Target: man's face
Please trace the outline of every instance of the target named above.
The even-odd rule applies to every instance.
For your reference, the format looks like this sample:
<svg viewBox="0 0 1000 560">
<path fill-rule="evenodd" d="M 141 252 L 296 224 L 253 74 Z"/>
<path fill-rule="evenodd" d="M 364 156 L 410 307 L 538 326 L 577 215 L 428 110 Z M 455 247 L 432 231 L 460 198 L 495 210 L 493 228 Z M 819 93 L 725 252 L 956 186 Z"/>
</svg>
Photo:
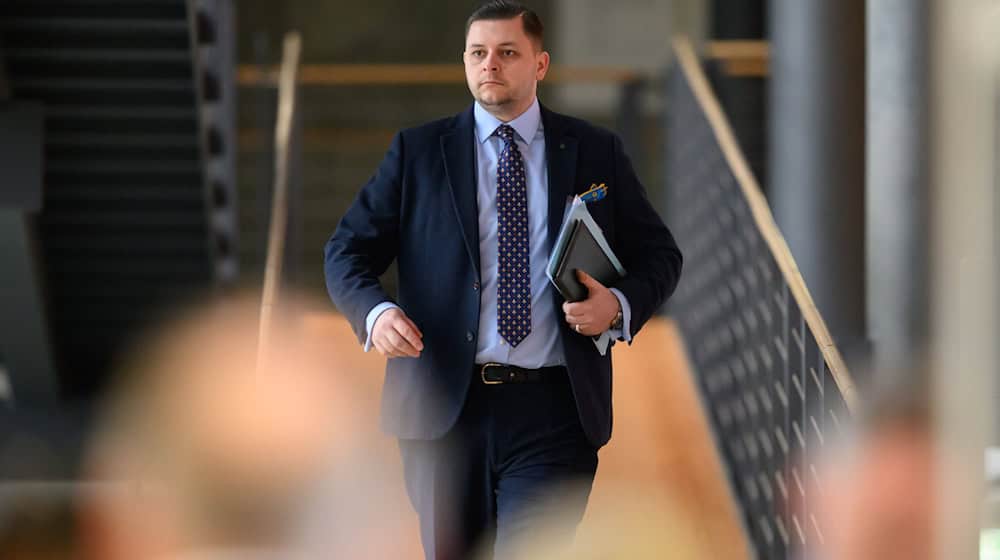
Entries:
<svg viewBox="0 0 1000 560">
<path fill-rule="evenodd" d="M 536 94 L 537 82 L 545 77 L 549 63 L 549 55 L 537 48 L 524 31 L 522 20 L 518 17 L 510 20 L 483 20 L 474 22 L 469 29 L 464 57 L 467 80 L 472 95 L 482 106 L 494 114 L 501 114 L 514 118 L 527 109 Z"/>
</svg>

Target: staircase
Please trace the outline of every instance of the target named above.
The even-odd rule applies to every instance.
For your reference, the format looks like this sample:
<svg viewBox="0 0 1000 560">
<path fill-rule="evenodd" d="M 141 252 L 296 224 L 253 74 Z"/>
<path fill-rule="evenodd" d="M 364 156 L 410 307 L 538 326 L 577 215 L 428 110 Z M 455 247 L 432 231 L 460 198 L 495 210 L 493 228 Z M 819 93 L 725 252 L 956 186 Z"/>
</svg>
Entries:
<svg viewBox="0 0 1000 560">
<path fill-rule="evenodd" d="M 225 0 L 9 0 L 0 4 L 0 47 L 13 99 L 44 103 L 44 194 L 38 229 L 49 317 L 63 394 L 72 397 L 92 395 L 102 387 L 117 352 L 144 326 L 182 301 L 232 280 L 236 277 L 235 150 L 232 8 Z"/>
</svg>

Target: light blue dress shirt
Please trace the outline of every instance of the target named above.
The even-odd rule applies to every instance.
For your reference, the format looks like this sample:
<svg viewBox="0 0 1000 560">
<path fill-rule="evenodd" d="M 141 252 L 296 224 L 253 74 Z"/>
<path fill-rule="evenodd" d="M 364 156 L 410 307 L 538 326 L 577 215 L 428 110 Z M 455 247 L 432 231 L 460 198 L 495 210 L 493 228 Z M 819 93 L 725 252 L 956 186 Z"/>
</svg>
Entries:
<svg viewBox="0 0 1000 560">
<path fill-rule="evenodd" d="M 565 317 L 552 305 L 553 287 L 545 272 L 549 257 L 548 222 L 548 181 L 545 154 L 545 140 L 538 99 L 521 115 L 508 123 L 516 132 L 515 141 L 522 155 L 526 176 L 530 243 L 531 333 L 515 347 L 511 347 L 498 333 L 497 322 L 498 240 L 496 190 L 498 160 L 505 144 L 494 132 L 503 123 L 476 103 L 474 108 L 477 168 L 477 199 L 478 207 L 481 281 L 480 312 L 476 363 L 498 362 L 526 368 L 565 365 L 565 359 L 559 339 L 559 324 Z M 391 302 L 383 302 L 373 308 L 366 317 L 367 338 L 364 351 L 371 349 L 371 330 L 379 315 L 386 310 L 397 306 Z M 609 331 L 594 341 L 603 355 L 610 340 L 621 338 L 631 339 L 629 329 Z M 616 289 L 612 288 L 622 307 L 624 326 L 630 322 L 630 307 L 624 295 Z"/>
</svg>

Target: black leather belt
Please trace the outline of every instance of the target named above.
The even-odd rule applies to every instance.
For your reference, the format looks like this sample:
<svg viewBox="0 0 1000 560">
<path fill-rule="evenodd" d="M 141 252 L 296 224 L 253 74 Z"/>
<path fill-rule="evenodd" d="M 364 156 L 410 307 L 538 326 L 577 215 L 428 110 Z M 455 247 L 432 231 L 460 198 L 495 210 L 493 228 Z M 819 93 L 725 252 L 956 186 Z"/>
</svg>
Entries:
<svg viewBox="0 0 1000 560">
<path fill-rule="evenodd" d="M 566 368 L 562 366 L 553 366 L 534 369 L 528 369 L 510 365 L 497 363 L 488 363 L 481 365 L 476 364 L 476 369 L 483 383 L 488 385 L 530 383 L 559 383 L 568 381 Z"/>
</svg>

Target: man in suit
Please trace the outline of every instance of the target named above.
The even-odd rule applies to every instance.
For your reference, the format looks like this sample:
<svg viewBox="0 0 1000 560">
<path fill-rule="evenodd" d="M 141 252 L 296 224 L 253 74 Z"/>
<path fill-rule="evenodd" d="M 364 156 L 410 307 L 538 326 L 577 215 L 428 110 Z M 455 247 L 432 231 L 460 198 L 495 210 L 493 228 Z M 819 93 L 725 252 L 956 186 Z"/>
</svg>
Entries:
<svg viewBox="0 0 1000 560">
<path fill-rule="evenodd" d="M 515 543 L 542 525 L 544 497 L 554 491 L 574 527 L 583 514 L 596 468 L 598 451 L 611 434 L 611 361 L 597 335 L 629 342 L 676 288 L 683 260 L 672 236 L 651 206 L 615 134 L 541 107 L 535 94 L 549 67 L 549 54 L 543 50 L 543 25 L 535 13 L 513 1 L 493 0 L 476 10 L 467 22 L 464 59 L 468 85 L 476 103 L 458 115 L 397 133 L 375 175 L 363 188 L 325 247 L 325 272 L 329 294 L 368 351 L 372 346 L 388 358 L 382 404 L 382 428 L 399 438 L 408 492 L 419 517 L 427 559 L 462 558 L 483 542 L 500 558 L 510 557 Z M 626 277 L 609 288 L 581 273 L 589 294 L 585 301 L 565 303 L 544 273 L 569 198 L 603 182 L 608 188 L 606 197 L 587 206 L 627 271 Z M 395 258 L 398 264 L 398 299 L 390 298 L 377 279 Z"/>
</svg>

